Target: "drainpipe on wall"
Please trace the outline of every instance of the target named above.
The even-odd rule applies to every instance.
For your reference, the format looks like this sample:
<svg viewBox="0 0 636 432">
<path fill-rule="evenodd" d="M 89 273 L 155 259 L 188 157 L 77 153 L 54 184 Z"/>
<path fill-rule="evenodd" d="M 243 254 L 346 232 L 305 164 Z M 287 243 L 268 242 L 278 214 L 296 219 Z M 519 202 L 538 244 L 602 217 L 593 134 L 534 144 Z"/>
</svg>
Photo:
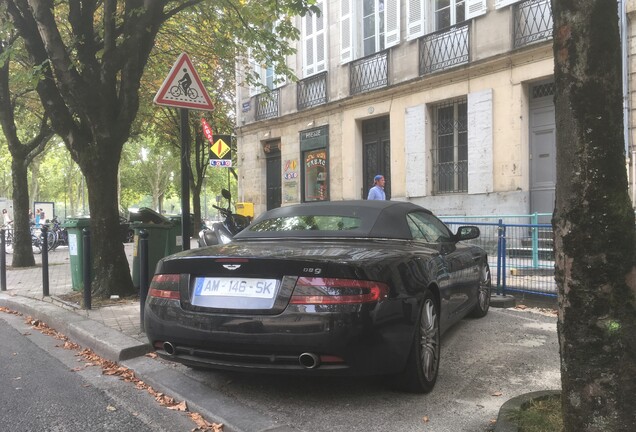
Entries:
<svg viewBox="0 0 636 432">
<path fill-rule="evenodd" d="M 624 139 L 626 163 L 628 167 L 631 159 L 632 169 L 631 178 L 632 200 L 632 206 L 636 208 L 636 150 L 632 149 L 630 135 L 630 117 L 629 82 L 628 78 L 629 74 L 628 31 L 627 19 L 628 21 L 626 6 L 627 0 L 619 0 L 619 15 L 621 43 L 622 61 L 622 75 L 623 97 L 623 121 Z M 632 150 L 630 159 L 630 149 Z"/>
</svg>

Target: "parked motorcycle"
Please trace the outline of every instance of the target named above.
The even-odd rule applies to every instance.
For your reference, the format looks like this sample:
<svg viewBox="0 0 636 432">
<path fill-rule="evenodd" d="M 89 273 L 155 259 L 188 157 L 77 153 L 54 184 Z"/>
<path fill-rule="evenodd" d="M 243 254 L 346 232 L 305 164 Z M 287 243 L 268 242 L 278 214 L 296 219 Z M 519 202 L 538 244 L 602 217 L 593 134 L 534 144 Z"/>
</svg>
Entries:
<svg viewBox="0 0 636 432">
<path fill-rule="evenodd" d="M 222 195 L 228 202 L 228 207 L 224 208 L 214 205 L 212 206 L 219 211 L 224 218 L 223 222 L 214 222 L 210 228 L 203 229 L 199 233 L 198 243 L 199 247 L 209 246 L 219 244 L 224 244 L 228 243 L 232 240 L 233 236 L 241 231 L 249 225 L 252 220 L 248 217 L 231 212 L 231 194 L 227 189 L 222 189 Z"/>
</svg>

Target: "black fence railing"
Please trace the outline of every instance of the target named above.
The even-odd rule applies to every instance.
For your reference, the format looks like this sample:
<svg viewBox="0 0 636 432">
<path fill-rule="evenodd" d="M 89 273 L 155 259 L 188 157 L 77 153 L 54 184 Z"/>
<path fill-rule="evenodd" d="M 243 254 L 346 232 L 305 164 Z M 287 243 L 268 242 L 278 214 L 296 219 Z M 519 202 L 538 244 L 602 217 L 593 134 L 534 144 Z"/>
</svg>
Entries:
<svg viewBox="0 0 636 432">
<path fill-rule="evenodd" d="M 297 87 L 297 107 L 298 111 L 320 105 L 327 103 L 327 72 L 322 72 L 322 73 L 306 78 L 298 82 Z"/>
<path fill-rule="evenodd" d="M 463 64 L 468 63 L 470 54 L 469 27 L 469 23 L 461 23 L 424 36 L 419 39 L 419 67 L 420 75 L 423 75 L 446 69 Z"/>
<path fill-rule="evenodd" d="M 534 43 L 551 39 L 552 37 L 553 21 L 550 0 L 527 0 L 514 5 L 514 48 L 522 47 Z"/>
<path fill-rule="evenodd" d="M 262 93 L 256 96 L 256 111 L 255 118 L 257 121 L 260 120 L 277 117 L 279 116 L 279 107 L 280 93 L 279 89 L 275 89 L 268 93 Z"/>
<path fill-rule="evenodd" d="M 352 62 L 350 68 L 350 94 L 353 95 L 366 92 L 378 88 L 387 87 L 389 83 L 389 63 L 388 58 L 389 54 L 389 50 L 385 50 L 359 59 Z"/>
</svg>

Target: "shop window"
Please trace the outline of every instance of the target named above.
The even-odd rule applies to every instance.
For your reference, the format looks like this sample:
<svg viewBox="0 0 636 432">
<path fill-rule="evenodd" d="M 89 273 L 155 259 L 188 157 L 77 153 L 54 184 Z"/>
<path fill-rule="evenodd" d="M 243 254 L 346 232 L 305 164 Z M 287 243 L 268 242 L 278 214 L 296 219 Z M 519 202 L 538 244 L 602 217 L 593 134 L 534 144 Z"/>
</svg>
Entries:
<svg viewBox="0 0 636 432">
<path fill-rule="evenodd" d="M 323 126 L 317 128 L 300 132 L 300 145 L 302 161 L 302 198 L 303 202 L 324 201 L 329 200 L 329 186 L 328 145 L 328 126 Z"/>
</svg>

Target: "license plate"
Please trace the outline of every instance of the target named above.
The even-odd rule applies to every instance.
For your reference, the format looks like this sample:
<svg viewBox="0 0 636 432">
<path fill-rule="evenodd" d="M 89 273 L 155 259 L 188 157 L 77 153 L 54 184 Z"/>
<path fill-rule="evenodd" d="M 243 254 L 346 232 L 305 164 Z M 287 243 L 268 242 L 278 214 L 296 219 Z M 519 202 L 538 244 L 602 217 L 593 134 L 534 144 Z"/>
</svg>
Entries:
<svg viewBox="0 0 636 432">
<path fill-rule="evenodd" d="M 235 297 L 252 298 L 271 299 L 275 296 L 277 284 L 277 279 L 245 278 L 196 278 L 194 295 L 201 297 L 215 297 L 219 296 L 226 297 Z"/>
</svg>

